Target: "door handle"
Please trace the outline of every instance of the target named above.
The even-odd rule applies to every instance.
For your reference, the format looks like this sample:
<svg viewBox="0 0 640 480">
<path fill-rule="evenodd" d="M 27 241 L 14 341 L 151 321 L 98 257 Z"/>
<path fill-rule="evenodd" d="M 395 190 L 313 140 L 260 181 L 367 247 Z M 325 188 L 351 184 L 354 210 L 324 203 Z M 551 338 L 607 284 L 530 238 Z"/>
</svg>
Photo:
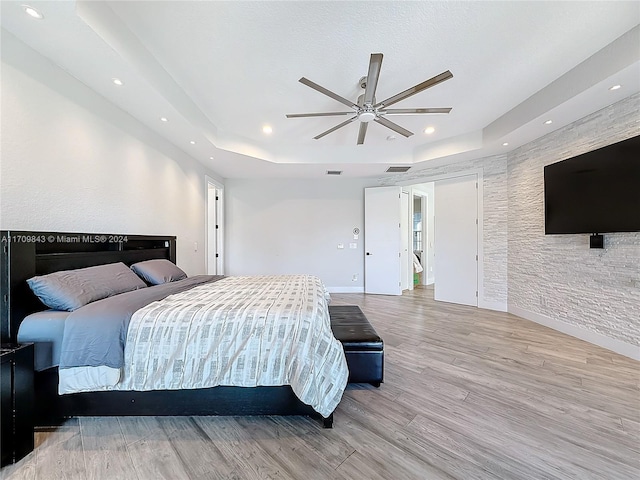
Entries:
<svg viewBox="0 0 640 480">
<path fill-rule="evenodd" d="M 366 252 L 367 257 L 368 256 L 373 255 L 369 252 Z"/>
</svg>

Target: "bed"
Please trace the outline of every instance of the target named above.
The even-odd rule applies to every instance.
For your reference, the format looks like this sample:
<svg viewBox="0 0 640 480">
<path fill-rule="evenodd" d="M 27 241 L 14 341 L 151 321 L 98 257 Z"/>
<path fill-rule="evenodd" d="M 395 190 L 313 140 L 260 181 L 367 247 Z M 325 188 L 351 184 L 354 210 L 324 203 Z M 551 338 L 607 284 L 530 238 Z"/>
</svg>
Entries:
<svg viewBox="0 0 640 480">
<path fill-rule="evenodd" d="M 311 361 L 297 355 L 303 346 L 279 346 L 264 337 L 258 340 L 254 332 L 272 326 L 273 311 L 279 311 L 286 324 L 306 325 L 319 321 L 284 309 L 296 304 L 295 311 L 314 311 L 329 328 L 327 306 L 320 299 L 313 307 L 307 298 L 319 297 L 317 280 L 309 276 L 209 277 L 178 279 L 170 284 L 150 286 L 89 303 L 70 312 L 51 311 L 34 295 L 26 280 L 55 276 L 59 272 L 99 269 L 122 263 L 127 266 L 158 262 L 175 262 L 176 238 L 169 236 L 155 236 L 3 231 L 0 282 L 2 288 L 1 331 L 3 341 L 17 342 L 19 331 L 23 340 L 36 325 L 47 324 L 52 337 L 64 331 L 63 341 L 69 342 L 73 331 L 70 325 L 85 325 L 103 304 L 124 305 L 139 302 L 137 296 L 153 297 L 142 308 L 131 308 L 131 320 L 126 322 L 126 342 L 121 354 L 127 363 L 115 380 L 108 376 L 119 370 L 107 361 L 106 382 L 101 385 L 88 385 L 75 379 L 74 366 L 68 362 L 68 344 L 61 353 L 59 343 L 43 341 L 36 343 L 36 425 L 52 425 L 70 416 L 139 415 L 308 415 L 321 418 L 325 427 L 332 427 L 334 409 L 346 384 L 339 355 L 333 355 L 335 345 L 307 336 L 307 327 L 277 327 L 281 338 L 293 338 L 312 349 L 321 344 L 331 360 Z M 248 337 L 260 343 L 252 349 L 261 354 L 239 359 L 251 363 L 253 368 L 223 367 L 222 341 L 212 347 L 205 338 L 212 327 L 201 324 L 203 310 L 217 322 L 228 321 L 223 331 L 246 329 Z M 215 386 L 173 375 L 184 370 L 206 369 L 208 364 L 222 372 L 222 378 L 212 382 Z M 165 344 L 148 341 L 150 325 L 164 325 L 172 334 L 164 336 Z M 146 361 L 154 365 L 149 371 L 158 372 L 158 365 L 170 364 L 171 375 L 148 375 L 141 366 Z M 294 358 L 282 348 L 296 352 L 295 360 L 284 371 L 279 358 Z M 200 362 L 175 362 L 176 353 L 166 353 L 170 347 L 177 350 L 182 359 L 200 358 Z M 267 304 L 264 314 L 250 313 L 248 304 Z M 181 322 L 190 315 L 190 323 L 182 330 L 174 328 L 175 317 Z M 190 335 L 199 342 L 192 345 L 176 339 Z M 197 355 L 206 350 L 216 359 L 206 361 Z M 288 284 L 298 284 L 300 293 L 290 293 Z M 78 363 L 82 379 L 82 369 L 91 364 L 81 359 Z M 289 292 L 278 300 L 274 300 L 275 291 Z M 81 344 L 93 342 L 85 340 L 88 330 L 80 334 Z M 101 319 L 93 324 L 105 329 L 105 322 Z M 156 293 L 178 287 L 178 292 Z M 241 355 L 231 353 L 235 363 Z M 224 302 L 230 305 L 227 310 L 221 310 Z M 219 331 L 212 338 L 220 338 Z"/>
</svg>

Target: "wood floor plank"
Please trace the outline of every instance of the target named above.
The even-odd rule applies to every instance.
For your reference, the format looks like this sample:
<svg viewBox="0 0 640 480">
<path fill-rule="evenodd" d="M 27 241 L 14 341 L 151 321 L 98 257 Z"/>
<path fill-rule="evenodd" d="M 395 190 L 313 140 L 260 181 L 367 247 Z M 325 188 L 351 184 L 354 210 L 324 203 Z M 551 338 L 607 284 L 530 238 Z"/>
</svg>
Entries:
<svg viewBox="0 0 640 480">
<path fill-rule="evenodd" d="M 82 442 L 87 480 L 103 480 L 117 478 L 137 479 L 138 476 L 131 458 L 127 450 L 124 437 L 117 419 L 113 417 L 86 417 L 80 419 L 80 428 L 82 435 Z"/>
<path fill-rule="evenodd" d="M 495 452 L 487 448 L 484 442 L 467 434 L 461 434 L 431 419 L 425 420 L 420 414 L 405 428 L 395 433 L 397 437 L 403 440 L 404 447 L 422 455 L 432 464 L 438 467 L 453 477 L 474 480 L 502 479 L 506 478 L 513 479 L 517 478 L 512 466 L 508 466 L 504 458 L 500 458 L 500 452 Z"/>
<path fill-rule="evenodd" d="M 444 480 L 453 478 L 448 474 L 432 464 L 423 455 L 406 449 L 405 443 L 394 436 L 395 429 L 378 425 L 378 419 L 370 416 L 358 409 L 352 408 L 342 412 L 341 436 L 354 447 L 355 451 L 337 470 L 343 473 L 347 478 L 356 479 L 383 478 Z M 356 475 L 353 471 L 360 471 Z"/>
<path fill-rule="evenodd" d="M 242 427 L 234 417 L 194 417 L 195 420 L 207 434 L 211 440 L 229 463 L 235 466 L 236 470 L 242 472 L 244 478 L 248 480 L 278 479 L 295 480 L 293 476 L 289 475 L 279 463 L 264 449 L 260 446 L 256 438 L 252 437 L 250 431 Z M 294 417 L 303 421 L 302 417 Z"/>
<path fill-rule="evenodd" d="M 127 446 L 148 437 L 155 437 L 162 436 L 164 433 L 156 417 L 151 417 L 133 416 L 131 417 L 119 417 L 118 420 L 125 442 Z"/>
<path fill-rule="evenodd" d="M 599 432 L 588 423 L 573 423 L 569 425 L 561 423 L 529 408 L 523 408 L 521 403 L 503 399 L 498 401 L 494 398 L 472 393 L 464 402 L 471 405 L 474 410 L 488 414 L 496 426 L 511 428 L 515 425 L 520 429 L 525 429 L 530 433 L 527 437 L 546 447 L 551 444 L 555 447 L 548 452 L 543 448 L 545 455 L 554 456 L 561 452 L 560 457 L 551 464 L 570 457 L 572 463 L 584 468 L 586 476 L 600 475 L 605 479 L 607 471 L 620 471 L 630 475 L 640 467 L 640 445 L 635 442 L 623 442 L 621 435 L 616 435 L 615 442 L 603 432 Z M 581 438 L 598 438 L 598 442 L 575 442 L 575 433 L 581 429 Z"/>
<path fill-rule="evenodd" d="M 35 451 L 30 453 L 18 462 L 15 464 L 8 465 L 0 469 L 0 480 L 35 480 L 36 476 L 36 455 Z"/>
<path fill-rule="evenodd" d="M 62 429 L 61 435 L 62 439 L 56 438 L 58 432 L 53 432 L 45 442 L 39 446 L 36 452 L 36 480 L 69 480 L 86 479 L 88 478 L 85 466 L 85 459 L 82 444 L 82 436 L 78 426 L 71 431 Z"/>
<path fill-rule="evenodd" d="M 340 433 L 333 429 L 325 429 L 317 420 L 303 417 L 285 417 L 273 417 L 273 420 L 287 432 L 290 436 L 300 436 L 304 438 L 306 444 L 313 450 L 331 467 L 335 469 L 345 461 L 355 450 L 354 448 L 340 437 Z M 366 392 L 366 390 L 360 390 L 360 392 Z"/>
<path fill-rule="evenodd" d="M 241 478 L 234 470 L 234 466 L 229 464 L 221 453 L 205 432 L 192 417 L 164 417 L 159 419 L 160 424 L 163 428 L 170 443 L 180 459 L 183 468 L 186 472 L 189 479 L 199 480 L 228 479 Z"/>
<path fill-rule="evenodd" d="M 310 480 L 331 478 L 347 480 L 327 463 L 306 443 L 302 437 L 296 434 L 290 434 L 287 430 L 280 427 L 276 420 L 268 417 L 264 418 L 248 417 L 238 417 L 237 421 L 257 442 L 270 456 L 280 464 L 287 475 L 297 479 L 305 478 Z"/>
<path fill-rule="evenodd" d="M 119 417 L 118 421 L 124 437 L 127 449 L 131 458 L 138 476 L 142 480 L 147 479 L 170 480 L 188 480 L 189 476 L 184 467 L 181 460 L 157 417 Z"/>
</svg>

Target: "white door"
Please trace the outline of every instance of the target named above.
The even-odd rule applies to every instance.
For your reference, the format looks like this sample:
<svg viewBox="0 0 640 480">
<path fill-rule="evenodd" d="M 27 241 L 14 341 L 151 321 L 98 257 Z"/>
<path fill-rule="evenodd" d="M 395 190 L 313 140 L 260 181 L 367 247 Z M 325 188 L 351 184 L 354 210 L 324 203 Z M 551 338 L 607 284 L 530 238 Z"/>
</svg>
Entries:
<svg viewBox="0 0 640 480">
<path fill-rule="evenodd" d="M 412 273 L 412 269 L 409 268 L 410 261 L 409 252 L 410 247 L 409 222 L 409 196 L 408 192 L 402 192 L 401 199 L 401 210 L 400 214 L 401 234 L 401 253 L 400 257 L 401 267 L 401 290 L 406 290 L 410 288 L 412 279 L 409 278 Z"/>
<path fill-rule="evenodd" d="M 223 206 L 223 198 L 224 188 L 214 183 L 207 177 L 206 216 L 206 239 L 207 247 L 206 251 L 207 263 L 207 274 L 212 275 L 224 275 L 223 249 L 224 229 Z"/>
<path fill-rule="evenodd" d="M 376 294 L 401 295 L 401 265 L 400 261 L 401 243 L 400 215 L 401 211 L 401 187 L 381 187 L 365 188 L 365 293 Z"/>
<path fill-rule="evenodd" d="M 215 186 L 211 184 L 208 185 L 207 200 L 207 273 L 210 275 L 217 275 L 217 261 L 218 253 L 217 230 L 219 227 L 217 223 L 217 191 Z"/>
<path fill-rule="evenodd" d="M 477 206 L 477 175 L 470 175 L 435 182 L 435 199 L 434 203 L 435 213 L 435 256 L 434 261 L 435 279 L 434 300 L 477 306 L 477 247 L 478 243 Z"/>
</svg>

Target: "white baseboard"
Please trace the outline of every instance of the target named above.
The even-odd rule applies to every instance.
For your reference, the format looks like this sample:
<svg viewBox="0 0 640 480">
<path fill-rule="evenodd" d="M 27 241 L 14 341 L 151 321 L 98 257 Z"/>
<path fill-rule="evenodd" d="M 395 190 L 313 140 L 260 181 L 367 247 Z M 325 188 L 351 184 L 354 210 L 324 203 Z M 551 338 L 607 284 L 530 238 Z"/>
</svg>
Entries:
<svg viewBox="0 0 640 480">
<path fill-rule="evenodd" d="M 364 287 L 360 286 L 361 287 L 330 287 L 330 286 L 326 288 L 329 292 L 330 293 L 364 293 Z"/>
<path fill-rule="evenodd" d="M 478 302 L 478 308 L 488 309 L 491 310 L 503 312 L 507 312 L 507 304 L 504 302 L 498 302 L 484 301 L 479 299 Z"/>
<path fill-rule="evenodd" d="M 635 345 L 629 344 L 620 340 L 614 339 L 593 331 L 584 329 L 543 315 L 510 305 L 507 311 L 510 313 L 561 332 L 625 356 L 640 361 L 640 347 Z"/>
</svg>

